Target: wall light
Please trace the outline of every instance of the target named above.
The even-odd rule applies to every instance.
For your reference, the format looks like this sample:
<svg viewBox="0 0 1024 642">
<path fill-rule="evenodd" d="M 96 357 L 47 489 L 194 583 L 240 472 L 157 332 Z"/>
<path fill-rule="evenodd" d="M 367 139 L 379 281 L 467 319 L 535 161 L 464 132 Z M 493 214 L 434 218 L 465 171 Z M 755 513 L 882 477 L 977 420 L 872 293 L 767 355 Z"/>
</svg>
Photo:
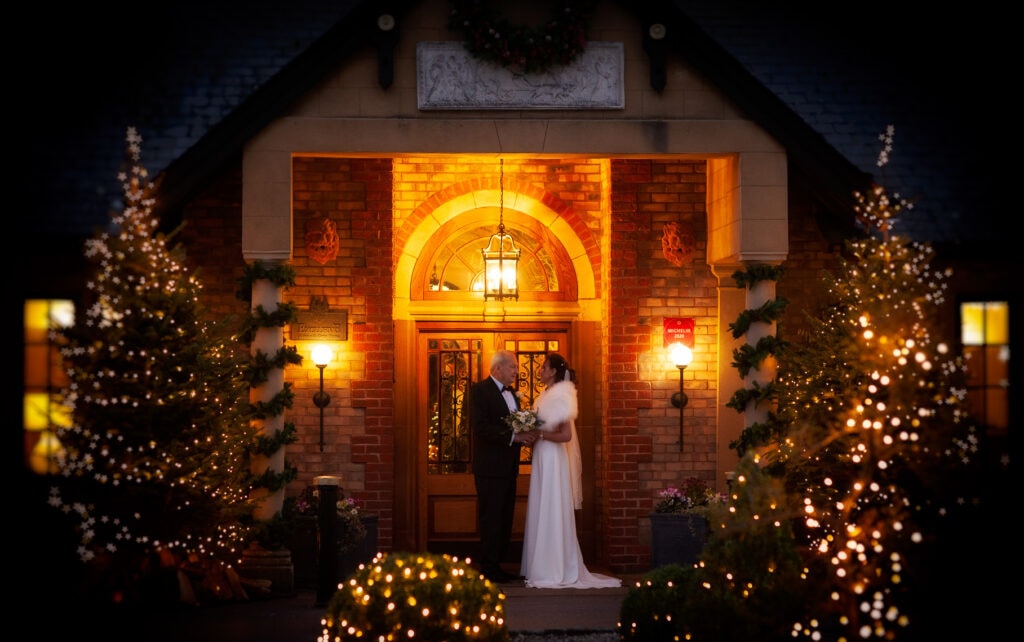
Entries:
<svg viewBox="0 0 1024 642">
<path fill-rule="evenodd" d="M 503 221 L 504 184 L 504 160 L 501 159 L 499 220 L 498 233 L 491 236 L 488 245 L 482 251 L 484 262 L 484 300 L 495 299 L 500 301 L 510 297 L 518 300 L 517 265 L 520 257 L 521 250 L 517 248 L 510 234 L 506 234 Z"/>
<path fill-rule="evenodd" d="M 679 371 L 679 392 L 672 394 L 671 401 L 673 406 L 679 408 L 679 450 L 682 451 L 684 442 L 684 409 L 688 402 L 688 398 L 684 391 L 684 372 L 687 366 L 691 363 L 693 356 L 692 350 L 687 346 L 682 343 L 674 343 L 669 346 L 669 354 L 670 358 Z"/>
<path fill-rule="evenodd" d="M 314 405 L 320 409 L 320 439 L 319 444 L 320 452 L 324 452 L 324 409 L 330 404 L 330 395 L 325 392 L 324 387 L 324 371 L 333 356 L 329 347 L 325 345 L 317 345 L 313 347 L 311 355 L 314 363 L 319 370 L 320 389 L 313 397 Z"/>
</svg>

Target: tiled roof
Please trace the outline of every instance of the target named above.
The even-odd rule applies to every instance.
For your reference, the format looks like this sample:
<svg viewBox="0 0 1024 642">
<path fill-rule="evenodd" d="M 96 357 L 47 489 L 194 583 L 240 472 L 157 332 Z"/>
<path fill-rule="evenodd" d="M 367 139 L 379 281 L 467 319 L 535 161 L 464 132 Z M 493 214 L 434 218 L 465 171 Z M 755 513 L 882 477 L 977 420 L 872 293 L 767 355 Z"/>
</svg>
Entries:
<svg viewBox="0 0 1024 642">
<path fill-rule="evenodd" d="M 915 207 L 903 217 L 896 231 L 912 238 L 941 244 L 986 241 L 997 237 L 996 190 L 990 171 L 983 169 L 985 150 L 993 148 L 995 124 L 980 117 L 991 90 L 983 70 L 998 59 L 990 50 L 996 42 L 976 36 L 993 28 L 982 12 L 944 12 L 875 1 L 836 5 L 797 0 L 781 3 L 752 2 L 744 0 L 679 0 L 677 4 L 811 127 L 862 170 L 870 173 L 889 190 L 914 201 Z M 889 164 L 881 169 L 876 166 L 880 145 L 878 137 L 889 124 L 895 126 L 894 150 Z"/>
<path fill-rule="evenodd" d="M 73 15 L 53 25 L 53 69 L 38 62 L 26 72 L 27 96 L 42 96 L 38 103 L 47 107 L 28 116 L 37 123 L 29 149 L 31 226 L 46 234 L 89 234 L 94 226 L 106 223 L 110 209 L 120 209 L 121 192 L 115 177 L 124 160 L 126 127 L 135 125 L 143 136 L 143 163 L 154 176 L 167 168 L 320 37 L 358 3 L 350 0 L 290 0 L 286 3 L 263 0 L 182 0 L 148 8 L 146 17 L 138 15 L 137 5 L 121 2 L 88 6 L 78 20 Z"/>
<path fill-rule="evenodd" d="M 216 164 L 241 151 L 228 145 L 209 145 L 198 154 L 200 140 L 215 140 L 210 132 L 229 127 L 243 106 L 259 100 L 261 88 L 296 72 L 298 58 L 345 18 L 376 3 L 339 0 L 291 0 L 285 3 L 258 0 L 182 1 L 155 9 L 166 13 L 146 22 L 137 20 L 129 3 L 106 15 L 92 5 L 69 24 L 56 24 L 52 39 L 59 68 L 28 66 L 23 85 L 29 103 L 40 106 L 29 146 L 29 227 L 42 233 L 83 235 L 106 221 L 109 208 L 121 208 L 115 175 L 123 157 L 125 127 L 138 126 L 143 137 L 143 163 L 156 175 L 178 162 Z M 914 22 L 887 9 L 874 15 L 861 4 L 857 14 L 834 17 L 837 10 L 810 3 L 759 3 L 742 0 L 678 0 L 675 5 L 749 74 L 751 83 L 772 93 L 816 136 L 862 171 L 873 174 L 890 189 L 917 202 L 898 230 L 916 239 L 937 242 L 980 241 L 995 237 L 994 193 L 983 173 L 986 123 L 972 120 L 968 109 L 981 89 L 972 76 L 952 73 L 954 63 L 933 43 L 920 46 Z M 880 148 L 877 136 L 891 123 L 896 129 L 895 150 L 883 175 L 874 164 Z M 962 49 L 956 62 L 961 67 L 970 60 Z M 263 111 L 274 102 L 263 95 Z"/>
</svg>

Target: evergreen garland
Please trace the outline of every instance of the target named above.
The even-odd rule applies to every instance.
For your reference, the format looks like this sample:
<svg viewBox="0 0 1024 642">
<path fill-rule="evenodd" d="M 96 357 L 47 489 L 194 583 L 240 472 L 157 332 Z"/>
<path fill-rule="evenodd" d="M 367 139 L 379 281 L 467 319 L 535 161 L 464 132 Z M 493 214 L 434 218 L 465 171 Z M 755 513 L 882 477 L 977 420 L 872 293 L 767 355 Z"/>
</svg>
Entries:
<svg viewBox="0 0 1024 642">
<path fill-rule="evenodd" d="M 271 456 L 283 447 L 297 441 L 297 430 L 293 422 L 288 422 L 284 424 L 283 428 L 272 436 L 258 435 L 254 442 L 253 452 L 260 455 L 267 456 Z"/>
<path fill-rule="evenodd" d="M 737 368 L 741 376 L 745 378 L 752 368 L 757 368 L 766 358 L 778 355 L 787 343 L 773 335 L 768 335 L 759 339 L 756 345 L 745 344 L 733 351 L 733 358 L 732 367 Z"/>
<path fill-rule="evenodd" d="M 268 380 L 270 369 L 282 369 L 290 364 L 299 365 L 303 359 L 295 346 L 284 346 L 275 353 L 273 359 L 259 349 L 251 359 L 247 377 L 250 386 L 260 385 Z"/>
<path fill-rule="evenodd" d="M 788 304 L 786 298 L 778 297 L 774 299 L 767 301 L 758 309 L 749 309 L 741 312 L 736 322 L 730 323 L 729 327 L 732 332 L 733 338 L 739 338 L 747 333 L 752 323 L 756 322 L 773 323 L 779 320 Z"/>
<path fill-rule="evenodd" d="M 774 334 L 761 338 L 755 346 L 746 344 L 734 350 L 732 366 L 737 369 L 741 377 L 746 378 L 751 369 L 756 369 L 769 357 L 778 358 L 789 345 Z M 780 319 L 788 303 L 784 298 L 778 297 L 763 303 L 759 309 L 748 309 L 741 312 L 736 321 L 728 325 L 735 339 L 748 333 L 751 325 L 756 322 L 773 323 Z M 773 404 L 777 401 L 779 390 L 774 380 L 762 386 L 755 380 L 750 387 L 737 390 L 726 405 L 740 413 L 745 412 L 750 405 Z M 767 423 L 756 423 L 746 427 L 737 439 L 729 444 L 741 457 L 752 448 L 764 444 L 780 430 L 779 419 L 771 412 Z M 732 275 L 738 287 L 749 288 L 762 281 L 777 280 L 783 273 L 782 267 L 763 264 L 754 264 L 741 271 L 736 271 Z"/>
<path fill-rule="evenodd" d="M 784 268 L 781 266 L 776 266 L 765 264 L 756 264 L 747 267 L 745 270 L 734 272 L 732 276 L 738 287 L 748 289 L 757 283 L 763 281 L 780 281 L 784 273 Z"/>
<path fill-rule="evenodd" d="M 276 472 L 269 468 L 253 479 L 253 488 L 264 488 L 273 493 L 282 490 L 292 481 L 297 478 L 298 474 L 297 468 L 287 463 L 284 470 L 280 472 Z"/>
<path fill-rule="evenodd" d="M 771 400 L 778 394 L 777 385 L 773 382 L 769 382 L 762 387 L 756 380 L 749 389 L 740 389 L 736 391 L 726 406 L 742 412 L 750 402 L 758 403 Z"/>
<path fill-rule="evenodd" d="M 539 28 L 521 24 L 514 24 L 504 18 L 496 8 L 494 0 L 453 0 L 448 27 L 462 32 L 464 46 L 475 58 L 530 73 L 541 73 L 551 68 L 570 64 L 585 51 L 587 44 L 587 17 L 596 3 L 592 0 L 560 0 L 554 3 L 551 18 Z"/>
<path fill-rule="evenodd" d="M 235 294 L 240 300 L 251 301 L 253 283 L 258 280 L 268 280 L 278 287 L 293 287 L 295 283 L 295 271 L 293 267 L 287 264 L 277 264 L 271 267 L 259 260 L 245 266 L 243 276 L 239 280 L 239 288 Z"/>
<path fill-rule="evenodd" d="M 297 306 L 290 302 L 282 302 L 277 305 L 277 309 L 272 312 L 267 311 L 262 305 L 257 305 L 250 315 L 243 323 L 240 333 L 242 340 L 248 343 L 252 341 L 255 335 L 255 331 L 262 328 L 282 327 L 291 323 L 297 318 Z"/>
<path fill-rule="evenodd" d="M 286 382 L 282 390 L 276 393 L 270 402 L 265 402 L 259 401 L 250 403 L 251 415 L 255 418 L 262 419 L 283 414 L 286 409 L 292 407 L 294 396 L 291 383 Z"/>
<path fill-rule="evenodd" d="M 239 281 L 238 298 L 251 302 L 253 283 L 258 280 L 268 280 L 280 289 L 295 285 L 295 271 L 290 265 L 280 264 L 269 267 L 264 263 L 257 261 L 246 267 L 244 275 Z M 303 359 L 294 346 L 281 346 L 272 357 L 259 350 L 250 358 L 245 378 L 252 387 L 268 381 L 270 369 L 282 369 L 291 364 L 300 365 Z M 252 309 L 240 333 L 251 343 L 257 329 L 283 327 L 297 319 L 297 306 L 291 302 L 280 302 L 275 311 L 268 311 L 261 304 Z M 279 511 L 270 520 L 257 523 L 252 526 L 253 541 L 270 550 L 284 546 L 288 519 Z M 293 405 L 294 393 L 290 383 L 285 383 L 283 387 L 270 401 L 250 403 L 251 418 L 257 420 L 280 416 Z M 253 452 L 269 459 L 288 444 L 297 441 L 294 423 L 287 423 L 273 435 L 256 435 L 253 444 Z M 265 489 L 271 493 L 279 492 L 298 476 L 298 469 L 286 460 L 282 471 L 278 472 L 269 467 L 253 480 L 252 487 Z"/>
</svg>

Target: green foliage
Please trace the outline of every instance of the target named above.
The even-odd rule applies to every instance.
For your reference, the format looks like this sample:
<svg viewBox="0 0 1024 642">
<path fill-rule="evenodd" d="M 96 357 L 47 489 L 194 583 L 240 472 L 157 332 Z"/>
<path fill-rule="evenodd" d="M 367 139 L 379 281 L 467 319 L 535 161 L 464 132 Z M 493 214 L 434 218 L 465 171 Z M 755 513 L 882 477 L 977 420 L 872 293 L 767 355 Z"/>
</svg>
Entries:
<svg viewBox="0 0 1024 642">
<path fill-rule="evenodd" d="M 497 585 L 490 582 L 465 562 L 451 556 L 426 553 L 391 552 L 378 554 L 369 564 L 364 565 L 333 594 L 327 605 L 322 638 L 339 641 L 368 639 L 470 641 L 507 642 L 509 637 L 506 624 L 505 597 Z"/>
<path fill-rule="evenodd" d="M 197 276 L 186 270 L 182 248 L 170 245 L 173 237 L 155 233 L 160 224 L 152 214 L 152 187 L 140 162 L 141 140 L 131 128 L 128 137 L 131 168 L 122 178 L 126 209 L 112 215 L 111 231 L 98 234 L 86 243 L 86 256 L 93 266 L 86 300 L 72 326 L 60 330 L 55 337 L 70 383 L 61 393 L 71 412 L 72 425 L 58 432 L 63 450 L 58 459 L 62 475 L 51 491 L 50 503 L 70 516 L 81 539 L 78 552 L 81 559 L 109 576 L 113 567 L 121 568 L 128 583 L 153 555 L 171 551 L 179 564 L 190 556 L 233 562 L 247 535 L 243 518 L 251 512 L 248 452 L 255 434 L 248 419 L 248 386 L 243 373 L 248 357 L 229 328 L 230 319 L 213 321 L 201 302 L 202 286 Z"/>
<path fill-rule="evenodd" d="M 711 531 L 697 566 L 685 567 L 674 564 L 660 567 L 643 576 L 623 601 L 618 632 L 622 640 L 702 640 L 710 642 L 782 641 L 790 637 L 792 623 L 801 617 L 808 601 L 820 599 L 820 586 L 808 569 L 790 524 L 800 513 L 800 508 L 788 494 L 782 480 L 765 472 L 751 454 L 740 461 L 727 505 L 716 504 L 706 513 Z"/>
<path fill-rule="evenodd" d="M 257 520 L 250 517 L 247 521 L 249 530 L 249 540 L 258 543 L 264 550 L 276 550 L 286 547 L 296 529 L 297 524 L 294 516 L 282 510 L 266 520 Z"/>
<path fill-rule="evenodd" d="M 739 348 L 734 349 L 732 367 L 736 367 L 744 379 L 749 373 L 751 369 L 756 369 L 766 359 L 777 354 L 785 348 L 787 344 L 773 335 L 769 335 L 760 338 L 755 346 L 745 344 Z"/>
<path fill-rule="evenodd" d="M 289 264 L 270 264 L 258 261 L 245 265 L 243 277 L 239 279 L 239 288 L 236 293 L 237 298 L 244 301 L 251 301 L 252 287 L 256 280 L 268 280 L 278 287 L 293 287 L 295 283 L 295 269 Z"/>
<path fill-rule="evenodd" d="M 275 471 L 269 467 L 260 474 L 254 477 L 252 484 L 253 488 L 264 488 L 272 492 L 284 489 L 289 483 L 297 478 L 298 474 L 297 468 L 287 464 L 282 471 Z"/>
<path fill-rule="evenodd" d="M 740 412 L 744 412 L 752 401 L 756 405 L 762 402 L 776 400 L 778 393 L 778 389 L 775 382 L 769 382 L 763 386 L 757 381 L 752 383 L 750 388 L 738 390 L 726 405 L 728 407 Z"/>
<path fill-rule="evenodd" d="M 655 642 L 680 640 L 686 611 L 686 600 L 693 593 L 695 584 L 695 568 L 672 564 L 656 568 L 642 576 L 626 595 L 620 607 L 620 616 L 617 631 L 621 640 L 635 640 L 641 642 Z"/>
<path fill-rule="evenodd" d="M 744 376 L 771 353 L 780 365 L 771 393 L 756 387 L 735 394 L 728 405 L 738 410 L 774 399 L 775 407 L 767 422 L 749 426 L 732 445 L 741 455 L 731 508 L 703 551 L 695 581 L 707 590 L 685 594 L 685 635 L 694 640 L 885 639 L 950 637 L 946 626 L 935 626 L 935 604 L 955 609 L 962 598 L 947 598 L 950 566 L 962 567 L 962 534 L 984 526 L 970 519 L 981 514 L 972 509 L 1000 493 L 992 490 L 992 458 L 964 410 L 964 363 L 947 342 L 932 337 L 930 322 L 949 313 L 944 300 L 946 273 L 931 268 L 932 248 L 892 235 L 893 223 L 904 202 L 877 186 L 869 195 L 857 194 L 856 213 L 869 233 L 847 243 L 835 273 L 826 275 L 822 310 L 808 312 L 808 329 L 794 344 L 746 346 L 735 353 L 734 364 Z M 763 310 L 741 316 L 734 329 L 765 318 Z"/>
<path fill-rule="evenodd" d="M 294 443 L 298 440 L 296 428 L 294 422 L 286 422 L 283 427 L 272 436 L 262 435 L 257 435 L 254 442 L 253 452 L 265 456 L 269 457 L 288 444 Z"/>
<path fill-rule="evenodd" d="M 733 272 L 732 277 L 739 288 L 748 289 L 752 286 L 761 281 L 779 281 L 784 274 L 784 268 L 781 266 L 774 266 L 766 264 L 756 264 L 748 266 L 745 270 Z"/>
<path fill-rule="evenodd" d="M 749 330 L 751 324 L 755 322 L 773 323 L 779 320 L 788 305 L 788 301 L 784 298 L 778 297 L 774 299 L 766 301 L 760 308 L 744 310 L 739 316 L 736 322 L 729 325 L 733 338 L 738 338 L 746 334 Z"/>
<path fill-rule="evenodd" d="M 799 576 L 791 572 L 796 566 L 780 557 L 771 577 L 746 577 L 770 549 L 771 538 L 730 537 L 728 527 L 704 551 L 705 568 L 714 571 L 718 557 L 722 560 L 720 576 L 750 583 L 749 598 L 732 610 L 728 625 L 745 627 L 759 639 L 780 639 L 797 635 L 825 640 L 863 638 L 896 639 L 917 634 L 935 618 L 929 607 L 943 598 L 944 575 L 938 552 L 976 501 L 985 496 L 982 441 L 964 410 L 963 362 L 951 349 L 953 342 L 934 339 L 930 322 L 944 314 L 945 273 L 931 268 L 932 248 L 891 234 L 896 215 L 904 204 L 878 187 L 868 196 L 858 194 L 857 212 L 869 234 L 847 242 L 835 272 L 824 277 L 823 308 L 807 319 L 809 330 L 780 355 L 776 411 L 768 424 L 749 427 L 736 445 L 744 455 L 741 465 L 757 464 L 743 472 L 740 486 L 775 487 L 776 491 L 735 497 L 734 516 L 760 530 L 777 523 L 779 552 L 787 539 L 806 567 Z M 743 639 L 743 629 L 709 632 L 716 639 Z M 775 599 L 788 592 L 797 597 L 801 608 L 786 610 L 786 601 Z M 782 509 L 777 518 L 764 510 L 763 496 Z M 733 364 L 742 369 L 756 361 L 752 352 Z M 750 393 L 734 397 L 737 405 L 755 397 Z"/>
<path fill-rule="evenodd" d="M 286 264 L 269 264 L 257 261 L 246 266 L 244 276 L 239 281 L 238 298 L 251 302 L 253 285 L 256 281 L 267 280 L 280 289 L 295 285 L 295 269 Z M 294 346 L 283 346 L 277 350 L 272 358 L 262 351 L 256 351 L 247 364 L 244 381 L 250 386 L 258 386 L 268 381 L 270 370 L 284 368 L 291 364 L 301 364 L 302 358 Z M 244 322 L 241 333 L 246 342 L 251 342 L 257 330 L 264 328 L 280 328 L 295 320 L 297 316 L 297 308 L 293 302 L 278 303 L 274 311 L 269 312 L 261 305 L 257 305 Z M 255 524 L 251 539 L 267 550 L 284 547 L 287 541 L 289 518 L 278 512 L 271 519 Z M 270 418 L 281 416 L 295 402 L 291 383 L 285 383 L 280 391 L 276 392 L 271 400 L 254 402 L 249 405 L 249 418 L 255 423 Z M 288 444 L 297 441 L 295 426 L 289 422 L 273 435 L 258 434 L 252 445 L 252 452 L 263 456 L 267 461 Z M 271 494 L 280 492 L 298 476 L 298 469 L 286 462 L 282 471 L 276 471 L 269 465 L 253 479 L 251 485 L 253 489 L 264 489 Z"/>
<path fill-rule="evenodd" d="M 251 415 L 256 418 L 262 419 L 268 417 L 280 416 L 288 408 L 292 406 L 294 398 L 294 394 L 291 383 L 286 383 L 282 389 L 276 393 L 270 401 L 266 402 L 255 402 L 250 404 L 251 411 Z"/>
<path fill-rule="evenodd" d="M 261 305 L 257 305 L 250 317 L 246 319 L 242 332 L 243 336 L 250 338 L 254 335 L 255 331 L 261 328 L 267 328 L 282 327 L 294 321 L 297 317 L 297 306 L 290 302 L 278 303 L 274 311 L 268 311 Z"/>
<path fill-rule="evenodd" d="M 448 28 L 461 31 L 466 49 L 476 58 L 531 73 L 541 73 L 552 67 L 569 65 L 587 48 L 587 17 L 594 7 L 594 0 L 561 0 L 553 4 L 551 18 L 541 27 L 513 23 L 503 17 L 498 9 L 499 3 L 474 0 L 453 0 Z"/>
<path fill-rule="evenodd" d="M 272 358 L 262 351 L 257 350 L 250 363 L 248 371 L 247 380 L 250 386 L 257 386 L 266 383 L 271 369 L 283 369 L 288 365 L 300 365 L 303 359 L 295 346 L 284 346 L 277 350 Z"/>
<path fill-rule="evenodd" d="M 865 238 L 848 242 L 836 273 L 825 276 L 826 302 L 781 375 L 780 412 L 792 422 L 784 437 L 763 450 L 763 459 L 784 465 L 786 486 L 806 506 L 807 518 L 799 522 L 797 533 L 805 547 L 833 566 L 825 590 L 835 598 L 812 609 L 803 625 L 837 626 L 852 634 L 864 628 L 896 637 L 914 619 L 931 617 L 927 612 L 912 613 L 914 591 L 928 591 L 935 584 L 918 560 L 927 556 L 943 517 L 957 512 L 959 504 L 978 491 L 972 488 L 979 439 L 962 407 L 963 365 L 947 343 L 933 339 L 929 322 L 943 313 L 945 274 L 931 269 L 932 248 L 890 234 L 897 203 L 878 188 L 860 205 L 872 232 Z M 869 595 L 876 608 L 864 609 L 865 595 Z M 881 613 L 899 613 L 899 618 L 887 619 Z"/>
<path fill-rule="evenodd" d="M 736 440 L 730 442 L 729 446 L 741 457 L 756 449 L 762 448 L 781 439 L 789 430 L 790 422 L 782 419 L 775 413 L 768 413 L 767 420 L 763 422 L 756 422 L 747 426 Z M 763 459 L 762 464 L 769 468 L 773 468 L 773 462 Z"/>
</svg>

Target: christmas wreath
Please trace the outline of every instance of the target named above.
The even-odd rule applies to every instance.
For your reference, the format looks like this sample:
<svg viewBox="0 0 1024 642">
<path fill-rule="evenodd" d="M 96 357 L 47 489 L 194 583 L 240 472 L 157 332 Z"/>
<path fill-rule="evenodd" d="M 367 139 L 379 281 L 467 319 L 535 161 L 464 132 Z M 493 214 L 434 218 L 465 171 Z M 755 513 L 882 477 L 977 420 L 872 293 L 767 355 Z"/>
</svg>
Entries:
<svg viewBox="0 0 1024 642">
<path fill-rule="evenodd" d="M 508 22 L 494 6 L 495 0 L 453 0 L 449 28 L 462 31 L 464 46 L 477 59 L 494 62 L 502 66 L 530 73 L 543 72 L 552 67 L 569 65 L 585 50 L 587 42 L 586 18 L 593 9 L 594 0 L 558 0 L 553 3 L 552 17 L 540 28 Z"/>
</svg>

